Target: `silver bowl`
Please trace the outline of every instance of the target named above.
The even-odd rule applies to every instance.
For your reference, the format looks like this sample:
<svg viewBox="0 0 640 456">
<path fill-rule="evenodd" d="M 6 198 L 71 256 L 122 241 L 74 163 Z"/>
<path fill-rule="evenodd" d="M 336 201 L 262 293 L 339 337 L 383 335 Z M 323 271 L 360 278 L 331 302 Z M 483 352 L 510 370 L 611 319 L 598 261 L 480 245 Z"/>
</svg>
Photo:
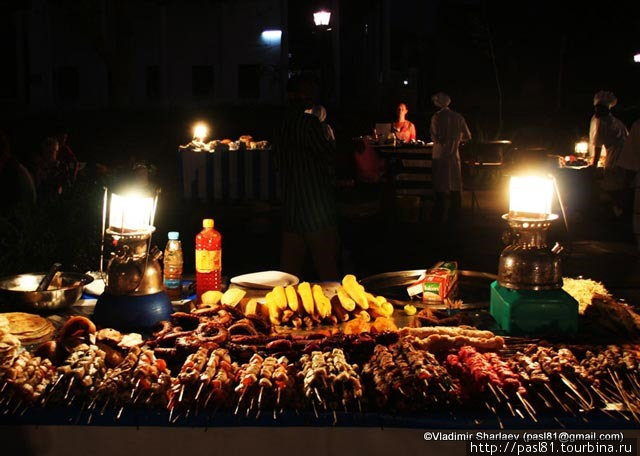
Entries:
<svg viewBox="0 0 640 456">
<path fill-rule="evenodd" d="M 22 311 L 45 312 L 66 308 L 71 306 L 81 297 L 84 286 L 92 282 L 93 278 L 86 274 L 71 272 L 63 272 L 61 278 L 62 284 L 61 288 L 39 292 L 27 290 L 34 290 L 45 275 L 45 273 L 23 274 L 7 277 L 0 279 L 0 308 Z"/>
</svg>

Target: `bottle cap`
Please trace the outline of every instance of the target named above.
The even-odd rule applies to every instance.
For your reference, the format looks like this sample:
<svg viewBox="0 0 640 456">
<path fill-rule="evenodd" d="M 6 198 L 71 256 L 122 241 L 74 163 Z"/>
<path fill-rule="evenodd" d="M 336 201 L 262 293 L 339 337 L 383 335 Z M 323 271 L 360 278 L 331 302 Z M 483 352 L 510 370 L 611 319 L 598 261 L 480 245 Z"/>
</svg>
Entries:
<svg viewBox="0 0 640 456">
<path fill-rule="evenodd" d="M 212 219 L 204 219 L 203 222 L 203 228 L 213 228 L 214 226 L 214 220 Z"/>
<path fill-rule="evenodd" d="M 169 232 L 168 233 L 168 239 L 171 240 L 178 240 L 179 238 L 179 232 L 173 231 Z"/>
</svg>

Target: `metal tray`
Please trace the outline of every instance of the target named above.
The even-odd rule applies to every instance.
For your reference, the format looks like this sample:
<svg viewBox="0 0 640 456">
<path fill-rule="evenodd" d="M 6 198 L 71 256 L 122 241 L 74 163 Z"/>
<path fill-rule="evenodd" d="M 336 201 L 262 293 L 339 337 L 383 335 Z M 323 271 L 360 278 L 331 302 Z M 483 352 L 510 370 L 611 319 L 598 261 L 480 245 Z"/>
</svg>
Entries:
<svg viewBox="0 0 640 456">
<path fill-rule="evenodd" d="M 391 303 L 398 306 L 410 303 L 418 307 L 445 308 L 444 303 L 423 303 L 418 299 L 410 300 L 406 290 L 407 286 L 416 281 L 426 270 L 421 269 L 382 273 L 364 278 L 360 281 L 367 291 L 377 295 L 385 296 Z M 490 292 L 489 286 L 493 281 L 497 280 L 497 276 L 489 273 L 465 270 L 459 270 L 457 287 L 452 297 L 463 301 L 462 309 L 478 309 L 487 308 L 489 304 Z"/>
</svg>

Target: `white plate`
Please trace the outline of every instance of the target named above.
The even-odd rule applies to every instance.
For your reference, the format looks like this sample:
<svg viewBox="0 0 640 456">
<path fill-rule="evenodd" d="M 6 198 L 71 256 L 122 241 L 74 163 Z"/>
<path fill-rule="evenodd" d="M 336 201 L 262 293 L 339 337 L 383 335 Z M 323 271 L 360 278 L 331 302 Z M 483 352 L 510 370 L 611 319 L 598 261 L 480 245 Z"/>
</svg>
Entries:
<svg viewBox="0 0 640 456">
<path fill-rule="evenodd" d="M 250 288 L 270 289 L 276 286 L 284 286 L 297 285 L 299 282 L 299 278 L 293 275 L 284 272 L 276 271 L 265 271 L 261 272 L 246 274 L 234 277 L 233 277 L 230 282 L 241 287 Z"/>
<path fill-rule="evenodd" d="M 95 278 L 93 281 L 84 287 L 85 293 L 95 296 L 100 296 L 104 292 L 105 286 L 105 282 L 101 277 L 101 273 L 98 271 L 88 271 L 87 274 Z"/>
</svg>

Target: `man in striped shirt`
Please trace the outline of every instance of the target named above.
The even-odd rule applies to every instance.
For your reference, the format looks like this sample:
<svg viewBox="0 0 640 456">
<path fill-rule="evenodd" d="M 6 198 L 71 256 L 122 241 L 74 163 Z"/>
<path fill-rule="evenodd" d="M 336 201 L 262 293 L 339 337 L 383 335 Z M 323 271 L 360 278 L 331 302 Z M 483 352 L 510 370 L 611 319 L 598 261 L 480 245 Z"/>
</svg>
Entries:
<svg viewBox="0 0 640 456">
<path fill-rule="evenodd" d="M 288 86 L 289 101 L 282 124 L 276 133 L 275 151 L 276 163 L 279 171 L 284 205 L 282 259 L 282 270 L 298 275 L 302 273 L 307 247 L 311 252 L 319 280 L 333 280 L 338 277 L 337 264 L 338 240 L 334 188 L 334 180 L 335 147 L 326 139 L 317 116 L 303 112 L 313 105 L 317 86 L 311 76 L 301 75 L 290 79 Z"/>
</svg>

